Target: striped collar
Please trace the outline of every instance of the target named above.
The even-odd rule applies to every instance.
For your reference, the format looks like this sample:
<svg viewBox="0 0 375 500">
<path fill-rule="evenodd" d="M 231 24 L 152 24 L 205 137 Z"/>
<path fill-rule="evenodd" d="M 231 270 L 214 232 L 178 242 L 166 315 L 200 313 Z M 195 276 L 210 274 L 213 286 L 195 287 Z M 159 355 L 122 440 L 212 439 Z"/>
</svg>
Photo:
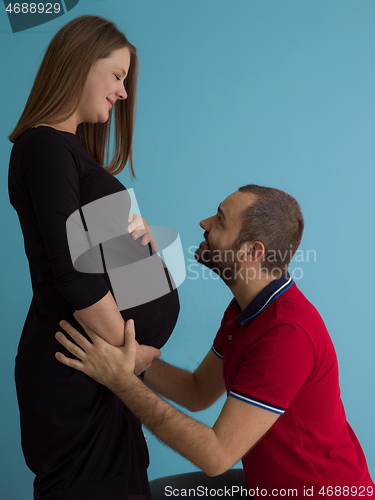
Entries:
<svg viewBox="0 0 375 500">
<path fill-rule="evenodd" d="M 241 325 L 259 314 L 263 311 L 278 297 L 293 285 L 294 281 L 288 273 L 273 281 L 264 288 L 236 318 L 236 321 Z"/>
</svg>

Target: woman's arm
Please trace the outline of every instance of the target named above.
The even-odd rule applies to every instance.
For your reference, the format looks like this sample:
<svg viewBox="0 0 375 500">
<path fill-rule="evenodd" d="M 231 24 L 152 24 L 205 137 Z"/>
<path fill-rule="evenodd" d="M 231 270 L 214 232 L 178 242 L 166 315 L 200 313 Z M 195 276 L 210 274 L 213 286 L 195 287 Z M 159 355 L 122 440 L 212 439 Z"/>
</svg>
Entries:
<svg viewBox="0 0 375 500">
<path fill-rule="evenodd" d="M 116 346 L 122 346 L 124 342 L 124 322 L 106 282 L 101 275 L 79 272 L 73 266 L 68 243 L 66 224 L 69 217 L 81 207 L 80 179 L 82 174 L 71 147 L 65 137 L 48 128 L 42 128 L 27 145 L 24 152 L 21 168 L 24 187 L 28 191 L 40 233 L 35 235 L 36 252 L 45 252 L 50 264 L 54 280 L 61 294 L 85 322 L 107 341 Z M 138 354 L 145 355 L 146 349 L 141 349 Z M 160 352 L 154 349 L 152 359 Z M 131 232 L 138 228 L 133 227 Z"/>
<path fill-rule="evenodd" d="M 109 291 L 104 297 L 94 304 L 86 308 L 76 311 L 76 315 L 94 330 L 106 341 L 115 346 L 119 347 L 124 345 L 124 341 L 125 323 L 117 307 L 117 305 L 111 293 Z M 140 345 L 136 341 L 136 353 L 135 372 L 138 376 L 150 367 L 154 359 L 161 355 L 161 351 L 151 346 Z"/>
<path fill-rule="evenodd" d="M 115 346 L 124 346 L 124 330 L 125 324 L 114 299 L 110 291 L 102 299 L 90 306 L 76 311 L 79 317 L 105 340 Z"/>
</svg>

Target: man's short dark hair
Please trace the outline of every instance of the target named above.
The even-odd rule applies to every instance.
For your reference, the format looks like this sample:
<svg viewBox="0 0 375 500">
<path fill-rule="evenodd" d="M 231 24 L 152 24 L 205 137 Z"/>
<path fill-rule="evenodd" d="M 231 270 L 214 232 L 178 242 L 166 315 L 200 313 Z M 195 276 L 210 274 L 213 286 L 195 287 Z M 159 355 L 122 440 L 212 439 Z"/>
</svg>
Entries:
<svg viewBox="0 0 375 500">
<path fill-rule="evenodd" d="M 248 241 L 261 241 L 266 249 L 262 266 L 266 270 L 272 272 L 280 269 L 280 275 L 286 273 L 289 264 L 301 241 L 304 227 L 304 219 L 298 202 L 290 195 L 281 190 L 252 184 L 240 187 L 237 191 L 250 194 L 255 197 L 255 202 L 242 212 L 242 227 L 237 237 L 236 242 L 239 246 Z"/>
</svg>

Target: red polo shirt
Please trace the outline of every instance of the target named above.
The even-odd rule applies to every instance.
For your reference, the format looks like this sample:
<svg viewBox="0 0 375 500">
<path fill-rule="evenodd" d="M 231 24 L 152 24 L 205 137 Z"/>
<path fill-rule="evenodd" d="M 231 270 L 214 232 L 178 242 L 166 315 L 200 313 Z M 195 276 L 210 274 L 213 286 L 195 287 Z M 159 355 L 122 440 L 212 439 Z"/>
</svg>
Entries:
<svg viewBox="0 0 375 500">
<path fill-rule="evenodd" d="M 281 415 L 274 425 L 252 450 L 242 459 L 248 485 L 254 496 L 295 496 L 322 499 L 326 496 L 374 498 L 374 484 L 371 479 L 361 446 L 347 421 L 340 395 L 337 358 L 333 344 L 323 321 L 318 312 L 299 290 L 290 277 L 286 276 L 272 282 L 242 311 L 235 300 L 228 306 L 213 345 L 213 352 L 223 359 L 223 372 L 228 395 Z"/>
</svg>

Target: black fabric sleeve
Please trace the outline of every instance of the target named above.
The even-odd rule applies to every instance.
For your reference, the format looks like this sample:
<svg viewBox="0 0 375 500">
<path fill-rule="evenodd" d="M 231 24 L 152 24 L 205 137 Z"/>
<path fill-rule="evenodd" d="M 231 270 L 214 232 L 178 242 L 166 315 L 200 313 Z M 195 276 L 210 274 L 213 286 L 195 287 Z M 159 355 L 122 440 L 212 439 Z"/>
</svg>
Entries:
<svg viewBox="0 0 375 500">
<path fill-rule="evenodd" d="M 37 220 L 43 245 L 58 289 L 74 309 L 82 309 L 95 303 L 103 297 L 110 290 L 102 275 L 81 273 L 74 269 L 69 250 L 66 228 L 66 221 L 71 214 L 80 208 L 80 174 L 78 162 L 72 149 L 63 136 L 56 134 L 47 134 L 40 134 L 27 144 L 24 151 L 22 161 L 26 183 Z"/>
</svg>

